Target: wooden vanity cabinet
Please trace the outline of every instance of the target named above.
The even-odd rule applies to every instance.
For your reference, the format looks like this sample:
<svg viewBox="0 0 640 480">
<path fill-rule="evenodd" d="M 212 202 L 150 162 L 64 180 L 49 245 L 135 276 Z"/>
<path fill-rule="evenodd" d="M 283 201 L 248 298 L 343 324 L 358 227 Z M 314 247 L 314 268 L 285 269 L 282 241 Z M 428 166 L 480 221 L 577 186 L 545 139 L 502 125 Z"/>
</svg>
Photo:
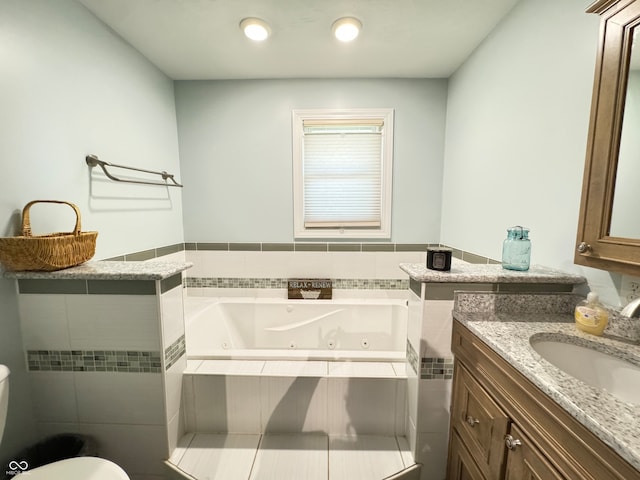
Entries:
<svg viewBox="0 0 640 480">
<path fill-rule="evenodd" d="M 452 350 L 455 356 L 454 379 L 451 409 L 450 437 L 447 476 L 448 480 L 525 480 L 532 479 L 555 480 L 640 480 L 640 472 L 599 439 L 459 322 L 453 321 Z"/>
</svg>

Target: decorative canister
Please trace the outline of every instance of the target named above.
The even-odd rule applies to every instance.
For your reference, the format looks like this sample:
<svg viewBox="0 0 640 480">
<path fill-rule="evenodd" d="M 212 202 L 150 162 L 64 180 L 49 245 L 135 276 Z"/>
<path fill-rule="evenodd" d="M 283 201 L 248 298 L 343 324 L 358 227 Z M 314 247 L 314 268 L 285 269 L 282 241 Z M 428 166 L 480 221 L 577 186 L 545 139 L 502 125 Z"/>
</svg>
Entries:
<svg viewBox="0 0 640 480">
<path fill-rule="evenodd" d="M 449 271 L 451 267 L 452 250 L 445 248 L 427 248 L 427 268 L 433 270 L 445 271 Z"/>
<path fill-rule="evenodd" d="M 502 262 L 503 268 L 511 270 L 525 271 L 529 269 L 530 264 L 531 242 L 528 237 L 529 229 L 521 226 L 515 226 L 507 229 L 507 238 L 503 241 Z"/>
</svg>

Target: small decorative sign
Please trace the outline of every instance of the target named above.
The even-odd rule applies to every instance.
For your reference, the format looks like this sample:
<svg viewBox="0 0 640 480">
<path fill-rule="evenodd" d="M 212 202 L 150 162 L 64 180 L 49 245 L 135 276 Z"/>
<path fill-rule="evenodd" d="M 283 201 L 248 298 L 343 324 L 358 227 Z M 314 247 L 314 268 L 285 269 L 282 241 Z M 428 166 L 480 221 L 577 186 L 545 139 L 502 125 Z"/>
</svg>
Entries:
<svg viewBox="0 0 640 480">
<path fill-rule="evenodd" d="M 329 279 L 288 279 L 288 299 L 332 299 L 332 281 Z"/>
</svg>

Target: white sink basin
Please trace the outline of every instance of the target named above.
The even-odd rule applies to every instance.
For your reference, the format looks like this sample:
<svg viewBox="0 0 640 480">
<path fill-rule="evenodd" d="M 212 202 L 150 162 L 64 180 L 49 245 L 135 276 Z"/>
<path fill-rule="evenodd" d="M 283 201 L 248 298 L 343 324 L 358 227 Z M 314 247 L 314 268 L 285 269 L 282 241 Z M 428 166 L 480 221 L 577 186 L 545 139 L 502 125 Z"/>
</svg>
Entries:
<svg viewBox="0 0 640 480">
<path fill-rule="evenodd" d="M 596 388 L 604 390 L 621 400 L 636 405 L 640 405 L 640 367 L 615 356 L 587 347 L 555 340 L 537 339 L 533 336 L 530 341 L 532 348 L 541 356 L 550 363 L 566 373 Z"/>
</svg>

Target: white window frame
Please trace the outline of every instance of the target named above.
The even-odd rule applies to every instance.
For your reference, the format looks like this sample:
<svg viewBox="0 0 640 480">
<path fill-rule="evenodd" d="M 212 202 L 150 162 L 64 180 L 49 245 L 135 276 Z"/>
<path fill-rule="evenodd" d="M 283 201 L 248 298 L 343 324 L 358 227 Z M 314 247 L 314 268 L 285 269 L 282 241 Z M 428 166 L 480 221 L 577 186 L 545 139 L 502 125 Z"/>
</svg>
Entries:
<svg viewBox="0 0 640 480">
<path fill-rule="evenodd" d="M 391 239 L 392 182 L 393 164 L 393 138 L 394 110 L 389 108 L 383 109 L 323 109 L 303 110 L 297 109 L 292 111 L 293 183 L 294 237 L 303 239 L 319 238 L 376 239 Z M 381 189 L 381 211 L 380 226 L 375 228 L 305 228 L 304 217 L 303 141 L 304 129 L 303 125 L 305 120 L 309 121 L 336 120 L 352 121 L 357 120 L 381 120 L 384 124 L 382 134 L 382 166 Z"/>
</svg>

